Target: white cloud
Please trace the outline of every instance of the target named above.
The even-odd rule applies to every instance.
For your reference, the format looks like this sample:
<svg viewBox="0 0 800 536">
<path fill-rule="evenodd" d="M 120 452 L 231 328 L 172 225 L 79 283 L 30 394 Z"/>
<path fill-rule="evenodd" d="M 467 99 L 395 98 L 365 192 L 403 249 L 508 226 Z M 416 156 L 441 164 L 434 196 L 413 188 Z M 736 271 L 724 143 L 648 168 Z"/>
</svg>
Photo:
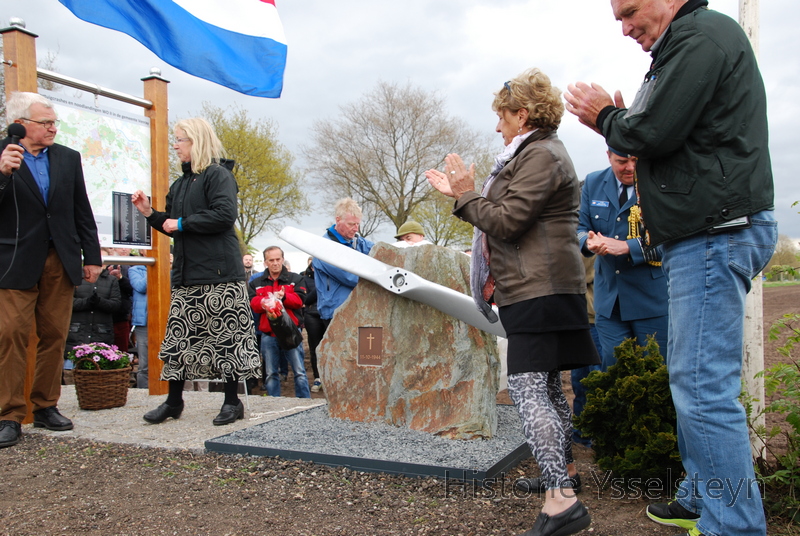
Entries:
<svg viewBox="0 0 800 536">
<path fill-rule="evenodd" d="M 492 95 L 505 81 L 531 66 L 541 67 L 561 89 L 578 80 L 598 83 L 611 91 L 619 88 L 630 102 L 650 61 L 634 41 L 621 35 L 619 23 L 614 20 L 608 0 L 574 0 L 570 3 L 539 0 L 513 0 L 500 3 L 472 0 L 408 0 L 404 2 L 366 2 L 362 0 L 279 0 L 277 4 L 289 46 L 283 97 L 276 100 L 248 97 L 183 73 L 166 64 L 129 36 L 80 21 L 56 0 L 28 0 L 0 5 L 0 22 L 15 16 L 25 19 L 29 30 L 41 36 L 37 40 L 38 55 L 55 53 L 58 72 L 135 95 L 142 94 L 141 79 L 156 65 L 170 82 L 170 116 L 185 117 L 198 112 L 204 100 L 222 106 L 236 104 L 248 110 L 254 118 L 272 118 L 278 126 L 281 140 L 297 157 L 315 120 L 337 116 L 339 106 L 355 100 L 381 80 L 412 84 L 440 92 L 448 98 L 448 111 L 490 135 L 496 119 L 490 108 Z M 800 199 L 800 183 L 794 178 L 800 163 L 800 103 L 800 58 L 793 33 L 800 24 L 800 12 L 792 0 L 772 0 L 760 2 L 760 63 L 768 93 L 772 156 L 776 185 L 776 207 L 782 233 L 800 237 L 800 216 L 790 203 Z M 603 140 L 567 114 L 559 131 L 581 176 L 606 165 Z M 315 214 L 294 225 L 320 235 L 333 219 L 327 207 L 317 207 Z M 709 7 L 738 18 L 738 0 L 711 0 Z M 277 241 L 273 235 L 255 241 L 259 249 Z"/>
</svg>

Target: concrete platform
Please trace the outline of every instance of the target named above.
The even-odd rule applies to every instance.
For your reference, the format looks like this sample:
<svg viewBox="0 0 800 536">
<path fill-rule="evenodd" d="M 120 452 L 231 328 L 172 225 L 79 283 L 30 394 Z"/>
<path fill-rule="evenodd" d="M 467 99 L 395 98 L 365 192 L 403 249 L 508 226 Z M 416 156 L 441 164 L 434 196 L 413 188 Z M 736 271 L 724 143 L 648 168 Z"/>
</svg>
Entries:
<svg viewBox="0 0 800 536">
<path fill-rule="evenodd" d="M 23 434 L 38 433 L 61 437 L 76 437 L 105 442 L 137 444 L 143 446 L 173 449 L 185 449 L 200 453 L 205 452 L 205 441 L 225 433 L 259 424 L 324 404 L 324 400 L 256 396 L 240 397 L 245 403 L 245 418 L 227 426 L 214 426 L 211 421 L 219 413 L 223 400 L 223 393 L 184 391 L 185 410 L 179 420 L 170 419 L 158 425 L 152 425 L 143 420 L 143 414 L 159 405 L 166 399 L 166 395 L 150 396 L 145 389 L 129 389 L 126 405 L 120 408 L 92 411 L 79 409 L 74 386 L 62 386 L 62 394 L 58 406 L 63 415 L 73 420 L 74 430 L 63 432 L 55 432 L 40 428 L 35 428 L 30 424 L 23 426 Z"/>
</svg>

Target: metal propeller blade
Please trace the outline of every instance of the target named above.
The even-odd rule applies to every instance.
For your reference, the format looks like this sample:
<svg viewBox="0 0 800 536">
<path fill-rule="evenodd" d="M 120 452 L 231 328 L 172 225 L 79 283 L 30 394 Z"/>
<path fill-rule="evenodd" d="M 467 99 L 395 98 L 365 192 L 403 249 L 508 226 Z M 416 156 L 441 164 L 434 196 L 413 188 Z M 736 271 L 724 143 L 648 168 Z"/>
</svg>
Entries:
<svg viewBox="0 0 800 536">
<path fill-rule="evenodd" d="M 299 249 L 325 262 L 373 282 L 390 292 L 427 305 L 477 328 L 501 337 L 507 337 L 501 322 L 490 323 L 477 308 L 471 297 L 449 288 L 429 281 L 405 269 L 391 266 L 341 244 L 293 227 L 286 227 L 280 232 L 279 237 Z"/>
</svg>

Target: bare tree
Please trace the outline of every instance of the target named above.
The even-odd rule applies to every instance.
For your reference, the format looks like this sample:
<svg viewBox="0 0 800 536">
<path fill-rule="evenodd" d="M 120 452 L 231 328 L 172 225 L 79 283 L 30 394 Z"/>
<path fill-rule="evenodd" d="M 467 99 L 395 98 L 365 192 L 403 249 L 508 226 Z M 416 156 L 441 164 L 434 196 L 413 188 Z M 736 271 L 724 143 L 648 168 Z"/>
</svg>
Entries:
<svg viewBox="0 0 800 536">
<path fill-rule="evenodd" d="M 798 249 L 798 243 L 787 235 L 783 234 L 778 234 L 778 241 L 774 253 L 765 270 L 768 271 L 775 267 L 785 267 L 800 268 L 800 249 Z"/>
<path fill-rule="evenodd" d="M 471 247 L 473 233 L 473 226 L 467 222 L 453 216 L 452 212 L 454 205 L 453 199 L 435 191 L 431 197 L 416 207 L 410 217 L 422 225 L 427 239 L 438 245 L 448 247 L 466 248 Z M 493 158 L 487 153 L 483 153 L 476 162 L 476 188 L 479 192 L 483 182 L 491 169 Z"/>
<path fill-rule="evenodd" d="M 488 140 L 471 130 L 463 120 L 451 117 L 446 112 L 444 99 L 435 94 L 416 87 L 379 82 L 375 88 L 357 101 L 343 106 L 338 119 L 318 121 L 313 127 L 313 145 L 303 151 L 310 170 L 329 202 L 348 195 L 360 203 L 365 213 L 362 229 L 366 235 L 382 223 L 392 223 L 396 229 L 403 224 L 418 205 L 434 194 L 423 175 L 426 169 L 442 166 L 446 153 L 460 153 L 468 162 L 487 151 Z"/>
<path fill-rule="evenodd" d="M 213 127 L 229 157 L 235 161 L 233 172 L 239 187 L 239 208 L 236 228 L 242 242 L 242 249 L 245 253 L 252 240 L 267 229 L 279 230 L 284 219 L 296 220 L 309 209 L 305 193 L 301 190 L 301 175 L 292 170 L 293 156 L 277 139 L 276 129 L 269 120 L 252 120 L 243 109 L 235 107 L 228 111 L 204 102 L 202 114 Z"/>
<path fill-rule="evenodd" d="M 5 70 L 5 66 L 0 66 L 0 118 L 6 120 L 5 114 L 6 110 L 5 77 L 4 79 Z M 57 53 L 48 52 L 45 58 L 38 61 L 37 65 L 42 68 L 49 70 L 54 71 L 56 63 Z M 63 87 L 49 80 L 38 79 L 37 84 L 39 88 L 53 91 L 57 91 Z M 0 58 L 4 58 L 3 51 L 3 41 L 0 37 Z"/>
</svg>

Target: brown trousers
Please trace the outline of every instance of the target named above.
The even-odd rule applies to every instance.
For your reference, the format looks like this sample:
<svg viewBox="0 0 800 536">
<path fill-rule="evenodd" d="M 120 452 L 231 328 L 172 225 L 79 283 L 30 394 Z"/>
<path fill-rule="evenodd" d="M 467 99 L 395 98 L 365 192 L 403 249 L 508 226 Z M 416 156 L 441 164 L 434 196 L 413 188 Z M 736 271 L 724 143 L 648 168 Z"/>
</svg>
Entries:
<svg viewBox="0 0 800 536">
<path fill-rule="evenodd" d="M 34 411 L 57 405 L 60 395 L 65 343 L 71 320 L 74 286 L 67 275 L 55 249 L 50 248 L 40 280 L 34 287 L 24 290 L 0 289 L 0 420 L 11 420 L 22 422 L 27 412 L 24 390 L 27 367 L 27 349 L 34 321 L 38 338 L 36 362 L 30 398 Z"/>
</svg>

